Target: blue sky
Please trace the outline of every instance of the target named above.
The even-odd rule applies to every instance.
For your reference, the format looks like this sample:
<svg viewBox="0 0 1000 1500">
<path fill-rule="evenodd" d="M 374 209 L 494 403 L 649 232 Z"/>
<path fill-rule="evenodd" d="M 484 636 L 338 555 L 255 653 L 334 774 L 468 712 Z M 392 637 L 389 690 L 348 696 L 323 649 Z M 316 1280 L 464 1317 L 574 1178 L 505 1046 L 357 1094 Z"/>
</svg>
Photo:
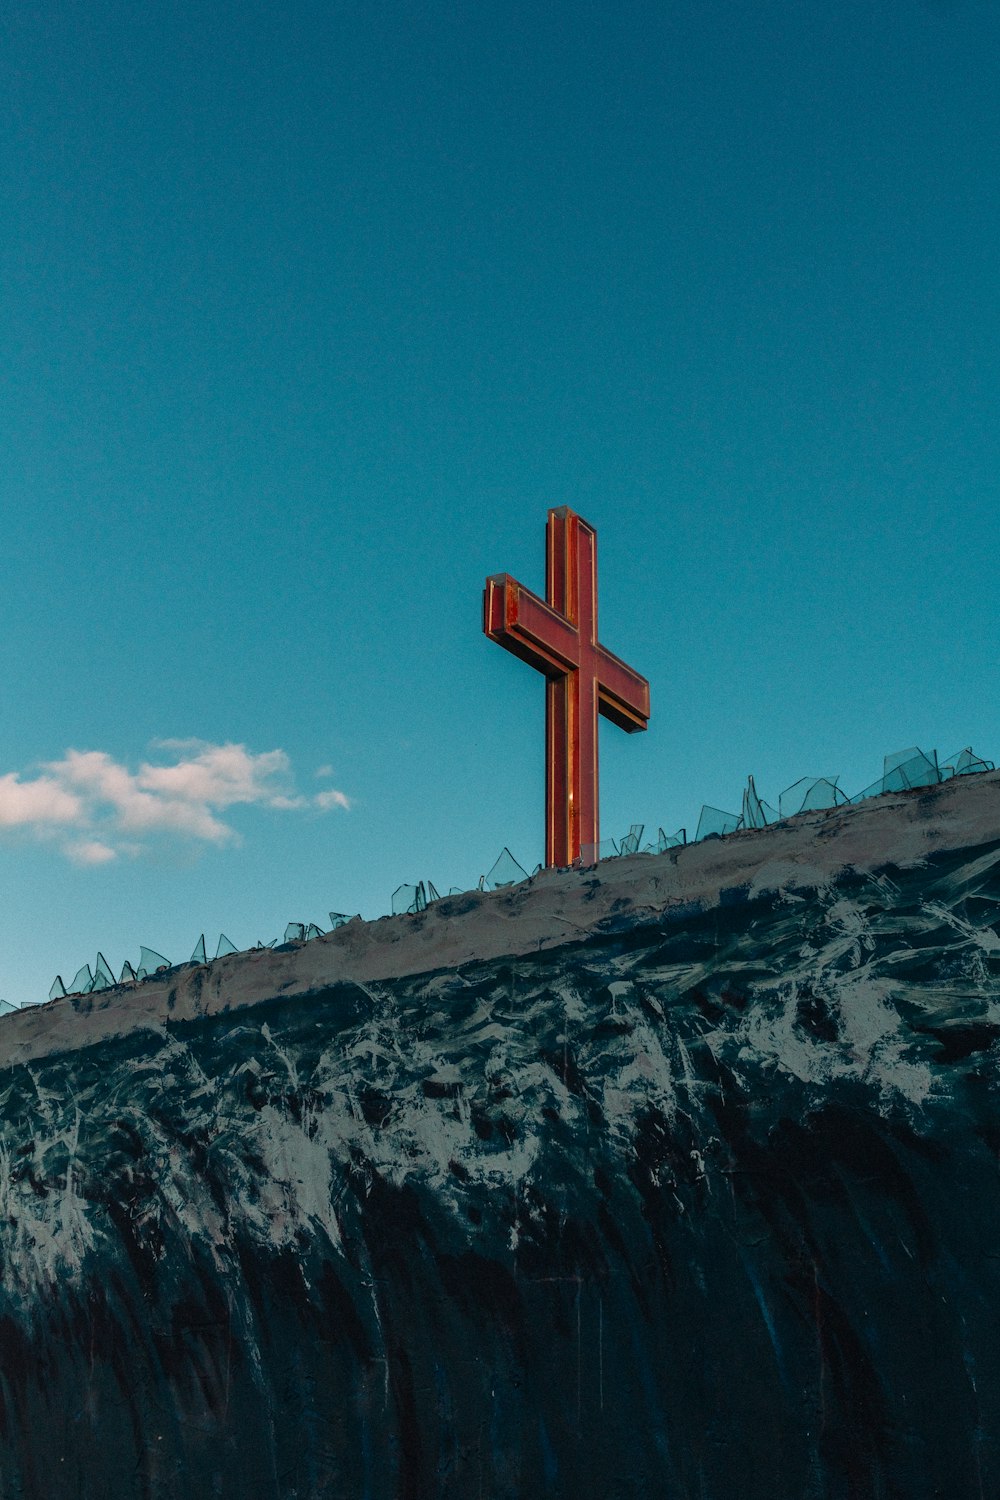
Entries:
<svg viewBox="0 0 1000 1500">
<path fill-rule="evenodd" d="M 884 753 L 909 745 L 1000 753 L 996 676 L 1000 367 L 1000 10 L 992 0 L 597 0 L 593 3 L 224 3 L 12 3 L 0 21 L 0 607 L 4 663 L 0 745 L 0 994 L 20 1004 L 103 950 L 115 970 L 143 944 L 185 959 L 202 929 L 245 946 L 333 909 L 382 914 L 401 880 L 472 885 L 506 843 L 529 868 L 542 854 L 543 687 L 539 676 L 480 636 L 482 578 L 504 570 L 541 589 L 546 507 L 569 503 L 599 528 L 602 642 L 651 678 L 653 714 L 646 736 L 602 727 L 602 830 L 695 824 L 702 802 L 737 809 L 747 773 L 770 800 L 801 774 L 839 774 L 850 792 L 876 779 Z"/>
</svg>

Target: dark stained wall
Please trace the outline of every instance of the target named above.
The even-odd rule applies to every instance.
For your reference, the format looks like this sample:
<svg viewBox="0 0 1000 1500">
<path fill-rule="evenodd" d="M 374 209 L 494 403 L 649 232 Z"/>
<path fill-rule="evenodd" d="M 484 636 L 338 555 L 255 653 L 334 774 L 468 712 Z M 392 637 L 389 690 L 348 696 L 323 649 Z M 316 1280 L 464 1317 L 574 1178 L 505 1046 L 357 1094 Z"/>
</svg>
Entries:
<svg viewBox="0 0 1000 1500">
<path fill-rule="evenodd" d="M 424 1500 L 554 1496 L 608 1500 L 916 1500 L 1000 1495 L 1000 844 L 934 857 L 923 868 L 843 875 L 816 891 L 723 894 L 720 903 L 605 927 L 542 954 L 377 984 L 348 983 L 4 1069 L 0 1081 L 0 1496 L 98 1500 Z"/>
</svg>

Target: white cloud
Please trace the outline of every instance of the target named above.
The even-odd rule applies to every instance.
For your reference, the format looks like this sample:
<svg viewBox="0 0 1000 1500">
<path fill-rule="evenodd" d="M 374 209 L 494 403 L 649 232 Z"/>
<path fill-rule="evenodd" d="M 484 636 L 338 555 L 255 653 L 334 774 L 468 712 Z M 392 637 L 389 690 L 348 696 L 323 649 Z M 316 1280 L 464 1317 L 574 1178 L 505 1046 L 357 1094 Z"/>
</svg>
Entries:
<svg viewBox="0 0 1000 1500">
<path fill-rule="evenodd" d="M 142 765 L 136 778 L 139 785 L 147 790 L 166 794 L 173 798 L 225 808 L 238 803 L 269 802 L 279 794 L 271 778 L 289 773 L 289 757 L 281 749 L 252 756 L 243 745 L 201 745 L 198 752 L 169 766 Z"/>
<path fill-rule="evenodd" d="M 77 864 L 94 865 L 115 859 L 119 852 L 139 853 L 136 839 L 162 833 L 219 845 L 238 837 L 223 815 L 235 805 L 256 805 L 286 812 L 312 806 L 324 811 L 351 806 L 344 792 L 329 790 L 309 799 L 295 793 L 288 755 L 281 749 L 254 754 L 241 744 L 217 745 L 198 740 L 158 740 L 152 749 L 173 759 L 143 761 L 134 772 L 105 751 L 68 749 L 61 760 L 48 763 L 31 779 L 12 772 L 0 776 L 0 828 L 23 828 L 40 837 L 81 829 L 88 836 L 66 841 L 62 851 Z"/>
<path fill-rule="evenodd" d="M 317 794 L 313 799 L 313 804 L 322 810 L 329 810 L 335 807 L 339 807 L 346 810 L 350 808 L 350 800 L 343 792 L 331 789 Z"/>
<path fill-rule="evenodd" d="M 68 843 L 64 847 L 64 852 L 71 861 L 79 865 L 90 866 L 103 864 L 117 859 L 117 852 L 108 845 L 98 840 L 81 840 Z"/>
<path fill-rule="evenodd" d="M 22 781 L 15 772 L 0 776 L 0 827 L 52 825 L 72 825 L 80 821 L 83 811 L 83 806 L 79 797 L 63 785 L 56 778 L 43 776 L 30 781 Z"/>
</svg>

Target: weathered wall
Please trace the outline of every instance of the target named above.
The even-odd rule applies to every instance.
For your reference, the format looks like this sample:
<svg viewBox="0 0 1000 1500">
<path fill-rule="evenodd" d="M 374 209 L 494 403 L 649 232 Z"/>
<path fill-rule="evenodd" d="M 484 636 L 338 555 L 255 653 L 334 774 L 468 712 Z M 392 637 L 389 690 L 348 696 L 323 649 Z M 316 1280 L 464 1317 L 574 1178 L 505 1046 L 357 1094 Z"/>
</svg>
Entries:
<svg viewBox="0 0 1000 1500">
<path fill-rule="evenodd" d="M 311 989 L 240 1005 L 251 960 L 229 960 L 221 990 L 214 965 L 135 994 L 112 997 L 105 1033 L 91 1045 L 64 1046 L 67 1029 L 94 1021 L 65 1002 L 46 1010 L 58 1051 L 39 1044 L 44 1015 L 0 1023 L 0 1273 L 0 1495 L 100 1500 L 295 1497 L 688 1497 L 692 1500 L 972 1497 L 1000 1494 L 1000 1095 L 1000 826 L 998 778 L 902 800 L 879 813 L 883 855 L 918 829 L 922 849 L 887 865 L 873 834 L 864 860 L 815 851 L 854 838 L 870 810 L 803 822 L 796 873 L 781 852 L 782 879 L 747 878 L 682 901 L 665 886 L 684 877 L 684 859 L 633 861 L 381 925 L 367 940 L 418 952 L 430 931 L 530 930 L 545 902 L 551 928 L 533 945 L 420 973 L 384 963 L 395 978 L 345 972 L 356 936 L 272 958 L 310 976 Z M 751 868 L 755 835 L 697 856 Z M 553 890 L 576 915 L 557 939 Z M 974 802 L 984 835 L 970 839 L 967 810 Z"/>
</svg>

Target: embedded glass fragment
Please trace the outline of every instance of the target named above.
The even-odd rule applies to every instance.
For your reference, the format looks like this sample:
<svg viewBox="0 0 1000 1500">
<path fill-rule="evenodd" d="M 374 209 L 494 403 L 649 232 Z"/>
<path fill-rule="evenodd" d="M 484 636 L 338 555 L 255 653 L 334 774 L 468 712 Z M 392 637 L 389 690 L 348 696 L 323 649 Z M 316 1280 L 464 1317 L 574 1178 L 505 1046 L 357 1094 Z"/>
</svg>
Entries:
<svg viewBox="0 0 1000 1500">
<path fill-rule="evenodd" d="M 949 756 L 947 760 L 941 763 L 939 768 L 943 773 L 947 769 L 952 775 L 974 774 L 995 769 L 994 763 L 977 756 L 969 746 Z"/>
<path fill-rule="evenodd" d="M 8 1014 L 14 1011 L 18 1008 L 11 1002 L 0 997 L 0 1015 Z"/>
<path fill-rule="evenodd" d="M 207 964 L 207 955 L 204 934 L 201 934 L 192 954 L 190 961 L 197 964 Z"/>
<path fill-rule="evenodd" d="M 347 923 L 350 919 L 347 914 L 329 911 L 330 931 L 332 931 Z"/>
<path fill-rule="evenodd" d="M 849 800 L 838 785 L 839 776 L 822 778 L 802 777 L 779 795 L 779 815 L 784 818 L 793 816 L 802 811 L 815 811 L 847 804 Z"/>
<path fill-rule="evenodd" d="M 425 909 L 427 904 L 427 896 L 423 882 L 419 882 L 415 885 L 403 884 L 393 892 L 391 900 L 391 914 L 414 914 Z"/>
<path fill-rule="evenodd" d="M 880 796 L 885 789 L 883 779 L 880 779 L 861 791 L 853 795 L 850 799 L 850 803 L 853 805 L 870 798 Z"/>
<path fill-rule="evenodd" d="M 681 827 L 672 835 L 667 836 L 662 828 L 658 828 L 657 852 L 663 852 L 667 849 L 686 845 L 687 840 L 686 829 Z"/>
<path fill-rule="evenodd" d="M 238 951 L 235 946 L 224 934 L 220 934 L 214 958 L 216 959 Z"/>
<path fill-rule="evenodd" d="M 119 984 L 135 982 L 137 977 L 135 971 L 129 961 L 125 960 L 119 979 Z"/>
<path fill-rule="evenodd" d="M 159 953 L 144 946 L 140 946 L 139 963 L 136 970 L 136 979 L 148 978 L 161 970 L 169 969 L 170 965 L 169 960 Z"/>
<path fill-rule="evenodd" d="M 439 893 L 433 884 L 429 879 L 426 883 L 426 898 L 428 903 L 440 899 Z"/>
<path fill-rule="evenodd" d="M 283 939 L 285 943 L 305 940 L 305 928 L 304 924 L 297 922 L 289 922 L 286 926 Z"/>
<path fill-rule="evenodd" d="M 630 828 L 630 832 L 619 840 L 619 852 L 622 856 L 638 852 L 640 842 L 645 825 L 632 824 Z"/>
<path fill-rule="evenodd" d="M 527 879 L 527 873 L 514 858 L 505 846 L 501 853 L 485 877 L 485 887 L 494 891 Z"/>
<path fill-rule="evenodd" d="M 316 924 L 311 922 L 306 926 L 305 935 L 306 940 L 310 940 L 323 934 L 323 929 Z"/>
<path fill-rule="evenodd" d="M 936 750 L 926 754 L 916 746 L 884 757 L 883 791 L 897 791 L 937 784 L 940 780 Z"/>
<path fill-rule="evenodd" d="M 57 975 L 50 988 L 48 995 L 49 1000 L 65 997 L 67 993 L 65 986 L 61 977 Z"/>
<path fill-rule="evenodd" d="M 724 836 L 737 830 L 741 824 L 741 816 L 703 804 L 695 836 L 695 842 L 713 835 Z"/>
<path fill-rule="evenodd" d="M 102 991 L 114 987 L 115 981 L 108 965 L 102 954 L 98 953 L 95 963 L 92 983 L 90 988 L 91 992 Z"/>
<path fill-rule="evenodd" d="M 94 988 L 114 987 L 115 983 L 112 971 L 102 953 L 98 952 L 95 963 L 94 970 L 95 981 Z M 98 981 L 103 981 L 99 985 Z"/>
<path fill-rule="evenodd" d="M 409 884 L 402 884 L 392 893 L 391 902 L 391 911 L 392 915 L 409 913 L 415 911 L 416 886 Z"/>
<path fill-rule="evenodd" d="M 760 799 L 755 787 L 753 776 L 749 775 L 747 786 L 743 793 L 741 826 L 750 829 L 761 829 L 778 820 L 778 814 L 770 805 Z"/>
<path fill-rule="evenodd" d="M 619 847 L 615 840 L 608 839 L 595 843 L 586 843 L 581 845 L 580 863 L 584 867 L 592 866 L 602 860 L 617 857 L 619 853 Z"/>
<path fill-rule="evenodd" d="M 71 983 L 69 994 L 84 994 L 89 993 L 93 985 L 93 978 L 89 965 L 85 964 L 78 971 Z"/>
</svg>

